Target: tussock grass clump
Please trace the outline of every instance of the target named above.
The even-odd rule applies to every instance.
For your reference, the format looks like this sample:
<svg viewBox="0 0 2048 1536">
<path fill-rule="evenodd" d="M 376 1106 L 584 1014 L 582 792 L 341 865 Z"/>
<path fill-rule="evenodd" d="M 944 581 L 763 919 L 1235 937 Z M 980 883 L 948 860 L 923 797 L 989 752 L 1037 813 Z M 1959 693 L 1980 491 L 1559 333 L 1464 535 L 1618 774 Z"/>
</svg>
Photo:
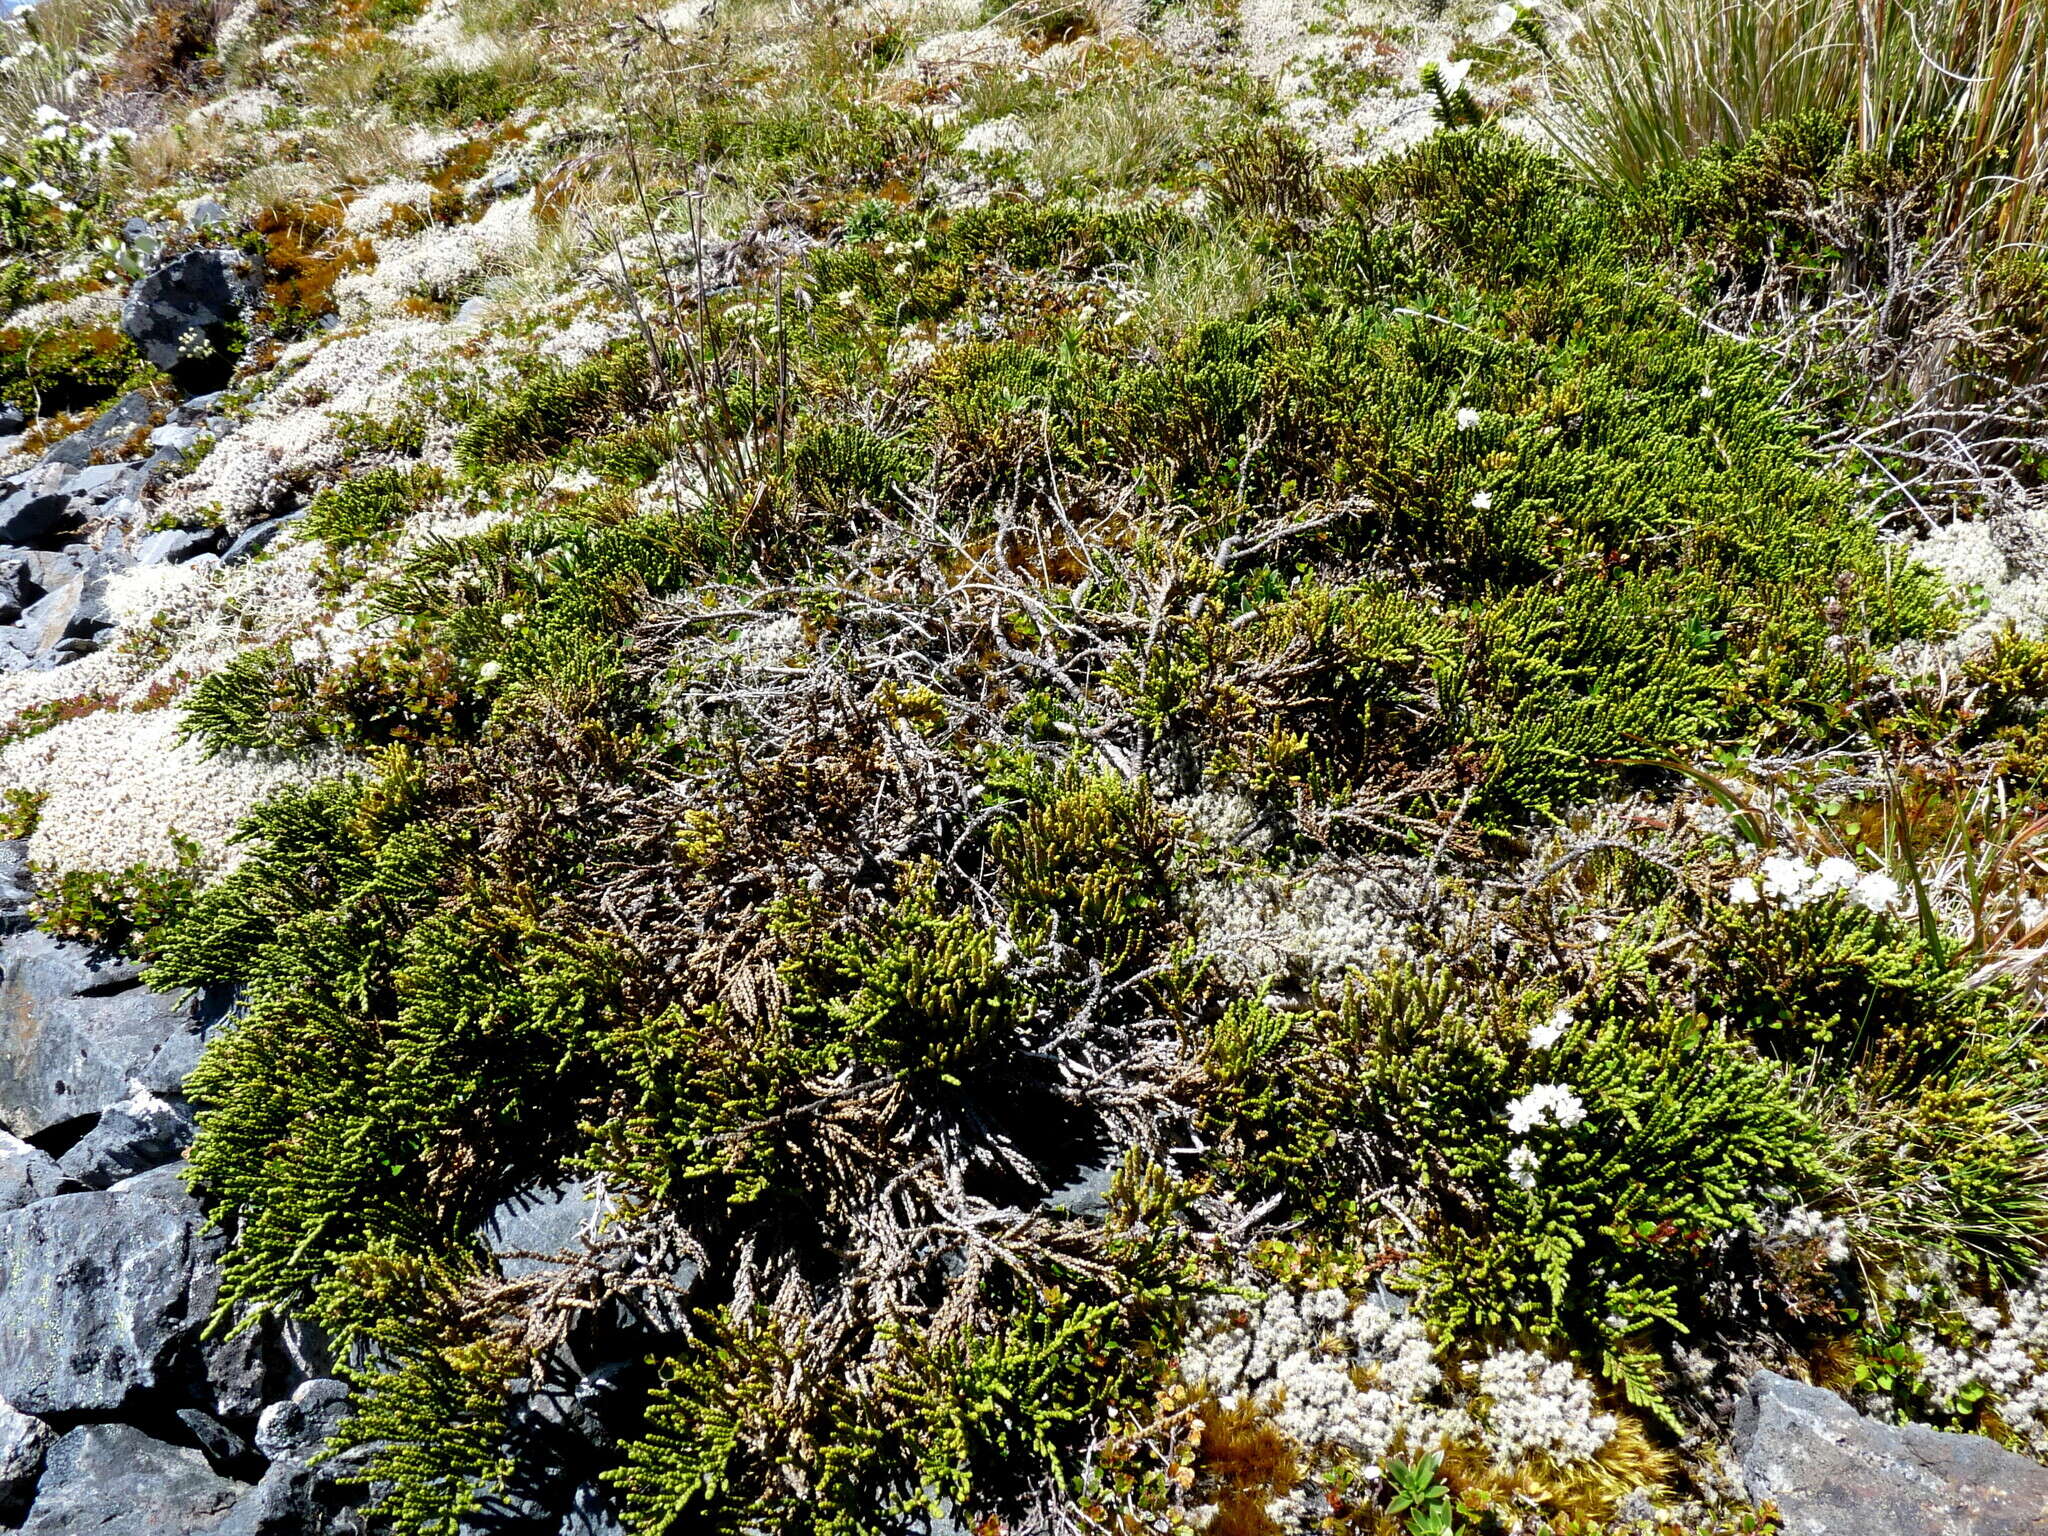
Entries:
<svg viewBox="0 0 2048 1536">
<path fill-rule="evenodd" d="M 1971 242 L 2039 240 L 2048 228 L 2048 106 L 2038 85 L 2039 62 L 2048 52 L 2048 7 L 2039 0 L 1856 0 L 1625 0 L 1594 13 L 1556 85 L 1564 111 L 1556 124 L 1562 141 L 1577 161 L 1605 177 L 1640 183 L 1711 145 L 1737 147 L 1770 122 L 1819 113 L 1848 115 L 1847 145 L 1883 157 L 1931 131 L 1944 171 L 1938 224 L 1945 230 L 1967 230 Z"/>
</svg>

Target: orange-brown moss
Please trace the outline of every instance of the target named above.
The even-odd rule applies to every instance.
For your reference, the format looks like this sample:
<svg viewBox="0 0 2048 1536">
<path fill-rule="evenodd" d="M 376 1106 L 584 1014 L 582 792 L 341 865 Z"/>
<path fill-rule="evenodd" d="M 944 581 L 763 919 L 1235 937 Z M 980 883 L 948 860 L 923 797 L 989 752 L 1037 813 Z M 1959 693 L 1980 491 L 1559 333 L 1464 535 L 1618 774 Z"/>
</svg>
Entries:
<svg viewBox="0 0 2048 1536">
<path fill-rule="evenodd" d="M 345 233 L 346 206 L 340 199 L 270 205 L 256 216 L 253 226 L 265 245 L 265 304 L 276 322 L 301 325 L 335 312 L 334 284 L 345 273 L 375 265 L 375 248 L 368 238 Z"/>
</svg>

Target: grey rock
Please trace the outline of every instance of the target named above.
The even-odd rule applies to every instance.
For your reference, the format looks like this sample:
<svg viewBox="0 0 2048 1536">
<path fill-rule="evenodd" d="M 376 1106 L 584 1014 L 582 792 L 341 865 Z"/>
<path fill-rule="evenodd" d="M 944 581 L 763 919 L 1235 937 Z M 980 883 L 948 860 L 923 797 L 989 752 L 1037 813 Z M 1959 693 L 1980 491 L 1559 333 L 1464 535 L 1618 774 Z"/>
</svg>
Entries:
<svg viewBox="0 0 2048 1536">
<path fill-rule="evenodd" d="M 559 1528 L 559 1536 L 625 1536 L 625 1529 L 606 1498 L 600 1484 L 584 1483 L 576 1489 L 570 1507 Z"/>
<path fill-rule="evenodd" d="M 289 1399 L 266 1407 L 255 1431 L 256 1449 L 270 1461 L 262 1480 L 218 1536 L 300 1536 L 336 1528 L 334 1517 L 354 1490 L 342 1485 L 352 1463 L 367 1453 L 364 1447 L 323 1458 L 320 1453 L 345 1414 L 349 1388 L 339 1380 L 317 1379 L 300 1384 Z"/>
<path fill-rule="evenodd" d="M 107 601 L 104 582 L 96 576 L 80 575 L 50 591 L 24 612 L 20 622 L 26 634 L 26 644 L 33 652 L 68 658 L 96 649 L 102 636 L 113 627 L 115 620 Z"/>
<path fill-rule="evenodd" d="M 76 469 L 92 463 L 95 458 L 111 453 L 119 457 L 130 439 L 149 424 L 156 405 L 147 393 L 134 390 L 117 401 L 86 427 L 61 440 L 43 455 L 43 464 Z"/>
<path fill-rule="evenodd" d="M 110 487 L 117 487 L 123 477 L 133 474 L 133 467 L 127 463 L 116 462 L 90 465 L 80 469 L 65 481 L 62 487 L 65 493 L 73 497 L 91 498 L 96 501 L 104 501 L 113 493 Z"/>
<path fill-rule="evenodd" d="M 57 1195 L 63 1184 L 63 1173 L 56 1161 L 43 1151 L 5 1132 L 0 1132 L 0 1211 L 14 1210 Z"/>
<path fill-rule="evenodd" d="M 1048 1211 L 1086 1218 L 1101 1218 L 1108 1212 L 1110 1189 L 1121 1158 L 1080 1167 L 1068 1183 L 1048 1193 L 1040 1202 L 1042 1208 Z"/>
<path fill-rule="evenodd" d="M 576 1181 L 557 1187 L 540 1186 L 521 1193 L 500 1204 L 485 1223 L 481 1234 L 493 1254 L 499 1256 L 500 1270 L 509 1279 L 550 1269 L 542 1260 L 510 1257 L 515 1252 L 551 1253 L 579 1247 L 580 1234 L 594 1225 L 604 1209 L 601 1186 L 589 1181 Z"/>
<path fill-rule="evenodd" d="M 216 390 L 205 394 L 189 397 L 178 406 L 174 414 L 181 420 L 188 421 L 198 420 L 214 409 L 224 397 L 225 392 Z"/>
<path fill-rule="evenodd" d="M 184 209 L 188 227 L 198 229 L 232 221 L 232 213 L 214 198 L 202 196 L 191 203 Z"/>
<path fill-rule="evenodd" d="M 1754 1376 L 1736 1410 L 1734 1448 L 1751 1501 L 1776 1503 L 1785 1536 L 2040 1536 L 2048 1531 L 2048 1469 L 1978 1436 L 1944 1432 L 1917 1425 L 1893 1426 L 1859 1415 L 1838 1395 L 1765 1371 Z"/>
<path fill-rule="evenodd" d="M 192 1141 L 197 1122 L 190 1107 L 180 1099 L 167 1099 L 138 1084 L 129 1096 L 104 1110 L 95 1125 L 59 1159 L 64 1176 L 87 1189 L 104 1189 L 117 1182 L 177 1160 Z"/>
<path fill-rule="evenodd" d="M 23 488 L 0 503 L 0 544 L 31 545 L 77 529 L 83 517 L 74 507 L 72 497 L 62 490 L 39 491 L 33 488 Z"/>
<path fill-rule="evenodd" d="M 250 559 L 260 553 L 293 523 L 303 516 L 303 512 L 295 512 L 256 524 L 234 538 L 221 556 L 222 563 L 229 565 Z"/>
<path fill-rule="evenodd" d="M 173 1164 L 160 1167 L 120 1181 L 110 1188 L 109 1193 L 159 1200 L 182 1210 L 192 1204 L 192 1198 L 181 1167 Z"/>
<path fill-rule="evenodd" d="M 43 590 L 34 578 L 32 561 L 17 556 L 0 559 L 0 623 L 11 623 L 19 619 L 23 611 L 41 595 Z"/>
<path fill-rule="evenodd" d="M 54 1127 L 98 1112 L 128 1095 L 130 1080 L 139 1076 L 176 1036 L 200 1033 L 202 1026 L 193 1006 L 144 989 L 137 966 L 33 930 L 0 940 L 0 1057 L 9 1069 L 0 1073 L 0 1125 L 29 1140 Z"/>
<path fill-rule="evenodd" d="M 123 304 L 122 327 L 151 363 L 184 383 L 202 379 L 226 381 L 239 345 L 234 327 L 261 295 L 260 279 L 251 257 L 237 250 L 217 248 L 192 250 L 162 265 L 135 285 Z M 204 344 L 196 352 L 192 344 L 195 331 Z"/>
<path fill-rule="evenodd" d="M 84 1532 L 126 1536 L 149 1532 L 169 1536 L 198 1536 L 216 1530 L 244 1496 L 247 1486 L 217 1474 L 198 1451 L 156 1440 L 130 1424 L 89 1424 L 64 1434 L 49 1451 L 39 1488 L 20 1536 L 84 1536 Z"/>
<path fill-rule="evenodd" d="M 202 428 L 197 425 L 166 424 L 155 429 L 149 434 L 148 442 L 154 448 L 167 449 L 180 454 L 192 447 L 202 435 Z"/>
<path fill-rule="evenodd" d="M 47 1450 L 57 1437 L 47 1424 L 33 1416 L 21 1413 L 0 1399 L 0 1523 L 11 1522 L 19 1518 L 33 1496 L 45 1463 Z"/>
<path fill-rule="evenodd" d="M 269 1461 L 311 1461 L 345 1417 L 350 1388 L 344 1382 L 329 1378 L 318 1378 L 300 1384 L 288 1399 L 267 1406 L 258 1421 L 254 1438 L 256 1447 Z"/>
<path fill-rule="evenodd" d="M 0 403 L 0 435 L 19 435 L 26 427 L 28 419 L 25 410 L 12 402 Z"/>
<path fill-rule="evenodd" d="M 251 1455 L 250 1443 L 212 1415 L 198 1409 L 184 1408 L 177 1411 L 176 1417 L 192 1435 L 202 1452 L 215 1467 L 228 1470 L 247 1462 Z"/>
<path fill-rule="evenodd" d="M 0 1215 L 0 1395 L 23 1411 L 39 1414 L 111 1412 L 121 1409 L 136 1393 L 169 1383 L 180 1348 L 204 1319 L 192 1308 L 192 1273 L 199 1254 L 196 1212 L 145 1196 L 104 1191 L 61 1195 Z"/>
<path fill-rule="evenodd" d="M 266 1325 L 200 1337 L 219 1300 L 221 1236 L 205 1230 L 197 1202 L 183 1186 L 178 1165 L 169 1164 L 105 1190 L 66 1194 L 0 1215 L 0 1396 L 35 1414 L 121 1412 L 138 1394 L 175 1389 L 186 1402 L 233 1422 L 250 1422 L 281 1385 L 275 1330 Z"/>
<path fill-rule="evenodd" d="M 165 529 L 145 536 L 135 549 L 137 562 L 144 565 L 174 564 L 183 562 L 214 549 L 219 541 L 219 531 L 214 529 Z"/>
<path fill-rule="evenodd" d="M 0 840 L 0 933 L 17 931 L 29 921 L 29 910 L 35 895 L 35 887 L 28 860 L 27 839 Z"/>
</svg>

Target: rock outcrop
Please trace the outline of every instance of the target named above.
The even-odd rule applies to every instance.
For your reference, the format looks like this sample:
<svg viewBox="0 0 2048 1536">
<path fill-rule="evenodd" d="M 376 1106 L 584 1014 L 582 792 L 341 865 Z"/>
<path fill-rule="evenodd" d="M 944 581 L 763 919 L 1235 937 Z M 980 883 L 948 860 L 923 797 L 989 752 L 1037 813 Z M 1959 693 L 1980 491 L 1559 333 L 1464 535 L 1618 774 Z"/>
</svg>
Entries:
<svg viewBox="0 0 2048 1536">
<path fill-rule="evenodd" d="M 229 247 L 191 250 L 161 265 L 135 285 L 122 308 L 122 327 L 151 363 L 188 387 L 205 387 L 226 381 L 241 350 L 247 313 L 261 296 L 261 276 L 249 255 Z"/>
<path fill-rule="evenodd" d="M 1889 1425 L 1861 1415 L 1835 1393 L 1760 1371 L 1737 1408 L 1734 1445 L 1748 1494 L 1756 1503 L 1775 1502 L 1781 1515 L 1783 1536 L 2044 1536 L 2048 1531 L 2048 1470 L 1979 1436 L 1944 1432 L 1920 1425 Z"/>
</svg>

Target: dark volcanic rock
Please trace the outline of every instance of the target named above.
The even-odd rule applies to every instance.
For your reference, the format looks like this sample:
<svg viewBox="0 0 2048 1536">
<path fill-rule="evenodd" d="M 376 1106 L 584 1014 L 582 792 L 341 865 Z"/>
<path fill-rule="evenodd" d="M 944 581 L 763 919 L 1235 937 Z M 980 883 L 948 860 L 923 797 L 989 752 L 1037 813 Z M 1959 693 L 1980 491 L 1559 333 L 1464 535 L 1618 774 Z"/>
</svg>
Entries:
<svg viewBox="0 0 2048 1536">
<path fill-rule="evenodd" d="M 1737 1407 L 1734 1444 L 1748 1494 L 1754 1502 L 1773 1501 L 1779 1508 L 1784 1536 L 2048 1536 L 2048 1469 L 1978 1436 L 1942 1432 L 1922 1426 L 1892 1426 L 1859 1415 L 1836 1394 L 1760 1371 Z"/>
<path fill-rule="evenodd" d="M 22 1413 L 0 1400 L 0 1524 L 17 1520 L 32 1498 L 46 1459 L 48 1448 L 55 1438 L 54 1432 L 38 1418 Z"/>
<path fill-rule="evenodd" d="M 232 249 L 192 250 L 163 265 L 136 284 L 123 306 L 122 328 L 152 363 L 189 387 L 207 387 L 228 377 L 242 340 L 237 333 L 247 311 L 261 295 L 260 277 L 250 256 Z"/>
<path fill-rule="evenodd" d="M 215 1530 L 247 1492 L 247 1486 L 217 1474 L 199 1451 L 154 1440 L 141 1430 L 124 1424 L 89 1424 L 63 1435 L 50 1450 L 40 1485 L 21 1536 L 82 1536 L 86 1533 L 105 1533 L 109 1536 L 196 1536 Z"/>
<path fill-rule="evenodd" d="M 56 535 L 69 535 L 83 523 L 83 512 L 75 507 L 71 494 L 61 489 L 41 491 L 22 489 L 0 502 L 0 545 L 23 546 L 44 542 Z"/>
<path fill-rule="evenodd" d="M 178 1159 L 194 1137 L 195 1116 L 182 1100 L 164 1098 L 140 1086 L 129 1097 L 105 1109 L 92 1129 L 63 1156 L 59 1163 L 66 1178 L 88 1189 L 99 1189 Z"/>
<path fill-rule="evenodd" d="M 196 1211 L 138 1194 L 107 1191 L 62 1195 L 0 1215 L 0 1396 L 22 1411 L 38 1414 L 117 1411 L 137 1393 L 168 1383 L 184 1344 L 205 1318 L 193 1311 L 193 1269 L 199 1256 Z"/>
<path fill-rule="evenodd" d="M 58 1194 L 64 1175 L 58 1164 L 41 1150 L 6 1133 L 0 1131 L 0 1211 L 14 1210 Z"/>
<path fill-rule="evenodd" d="M 625 1536 L 624 1528 L 605 1495 L 601 1486 L 591 1482 L 577 1487 L 570 1508 L 560 1527 L 560 1536 Z"/>
<path fill-rule="evenodd" d="M 505 1257 L 516 1252 L 552 1253 L 566 1249 L 582 1252 L 579 1238 L 587 1226 L 593 1228 L 604 1207 L 600 1202 L 601 1190 L 583 1180 L 555 1188 L 541 1186 L 514 1196 L 499 1205 L 484 1225 L 483 1236 L 493 1254 L 499 1256 L 501 1270 L 509 1279 L 549 1268 L 540 1260 Z"/>
<path fill-rule="evenodd" d="M 139 967 L 32 930 L 0 940 L 0 1058 L 8 1068 L 0 1074 L 0 1126 L 29 1140 L 63 1123 L 94 1114 L 129 1095 L 130 1085 L 175 1037 L 202 1031 L 194 1009 L 142 986 Z"/>
<path fill-rule="evenodd" d="M 68 436 L 52 447 L 43 457 L 43 463 L 77 469 L 90 464 L 96 456 L 119 456 L 131 437 L 147 426 L 154 412 L 154 404 L 147 392 L 135 391 L 122 397 L 86 427 Z"/>
</svg>

